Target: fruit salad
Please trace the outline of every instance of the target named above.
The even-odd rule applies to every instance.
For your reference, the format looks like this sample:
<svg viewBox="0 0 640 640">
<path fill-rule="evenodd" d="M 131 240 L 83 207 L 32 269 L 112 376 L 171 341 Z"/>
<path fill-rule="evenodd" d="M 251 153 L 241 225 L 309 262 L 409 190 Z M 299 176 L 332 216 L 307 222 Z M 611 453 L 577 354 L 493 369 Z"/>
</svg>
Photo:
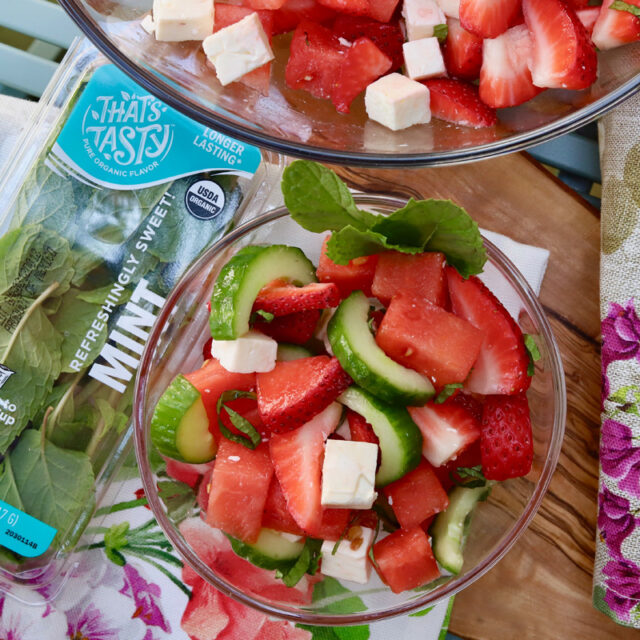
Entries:
<svg viewBox="0 0 640 640">
<path fill-rule="evenodd" d="M 285 70 L 286 86 L 332 102 L 339 112 L 348 113 L 355 97 L 364 92 L 368 117 L 395 131 L 430 121 L 431 116 L 475 129 L 497 124 L 497 109 L 520 105 L 547 89 L 585 90 L 597 80 L 597 49 L 605 50 L 640 40 L 640 0 L 605 0 L 597 5 L 585 0 L 246 0 L 230 2 L 207 0 L 154 0 L 153 14 L 146 17 L 142 25 L 160 41 L 202 40 L 203 51 L 223 86 L 237 81 L 266 94 L 269 90 L 273 54 L 271 40 L 290 33 L 289 53 Z"/>
<path fill-rule="evenodd" d="M 158 401 L 150 426 L 151 441 L 183 480 L 186 467 L 195 478 L 203 520 L 228 536 L 235 553 L 293 586 L 308 572 L 366 584 L 374 569 L 395 594 L 419 587 L 462 570 L 468 523 L 477 504 L 487 498 L 494 483 L 528 475 L 533 461 L 533 437 L 527 397 L 537 355 L 534 339 L 524 334 L 506 309 L 477 276 L 487 259 L 478 228 L 465 211 L 448 200 L 409 201 L 406 206 L 385 217 L 357 208 L 348 189 L 333 172 L 315 163 L 295 160 L 285 171 L 282 188 L 291 217 L 308 230 L 317 232 L 322 248 L 317 266 L 298 247 L 281 244 L 244 246 L 219 271 L 211 295 L 209 317 L 210 337 L 203 346 L 204 365 L 176 376 Z"/>
</svg>

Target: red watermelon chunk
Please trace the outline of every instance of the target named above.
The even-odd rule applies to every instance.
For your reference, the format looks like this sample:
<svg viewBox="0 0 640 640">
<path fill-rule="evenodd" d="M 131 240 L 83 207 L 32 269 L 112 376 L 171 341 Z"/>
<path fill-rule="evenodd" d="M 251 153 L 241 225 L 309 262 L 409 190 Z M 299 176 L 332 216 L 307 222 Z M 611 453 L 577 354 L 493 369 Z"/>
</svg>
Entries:
<svg viewBox="0 0 640 640">
<path fill-rule="evenodd" d="M 437 252 L 432 252 L 413 255 L 392 251 L 380 253 L 371 289 L 374 296 L 378 298 L 383 305 L 388 306 L 392 298 L 397 292 L 402 291 L 418 297 L 422 297 L 439 306 L 444 307 L 447 300 L 446 278 L 444 269 L 446 262 L 444 254 Z"/>
<path fill-rule="evenodd" d="M 369 6 L 368 15 L 378 21 L 385 23 L 390 21 L 399 3 L 399 0 L 370 0 Z"/>
<path fill-rule="evenodd" d="M 289 361 L 278 362 L 272 371 L 257 374 L 257 388 L 258 406 L 262 420 L 272 432 L 279 433 L 299 428 L 330 405 L 351 383 L 351 379 L 342 368 L 337 358 L 326 356 L 315 356 Z"/>
<path fill-rule="evenodd" d="M 307 534 L 317 536 L 322 529 L 323 519 L 323 510 L 321 504 L 321 482 L 325 440 L 337 427 L 342 414 L 342 406 L 334 403 L 297 430 L 272 436 L 269 445 L 270 454 L 280 486 L 285 497 L 288 509 L 296 522 Z"/>
<path fill-rule="evenodd" d="M 285 4 L 286 0 L 248 0 L 248 4 L 252 9 L 257 10 L 276 10 L 281 8 Z M 220 7 L 225 5 L 216 2 L 216 20 L 218 17 L 218 12 Z M 266 32 L 271 34 L 271 31 Z"/>
<path fill-rule="evenodd" d="M 314 537 L 326 540 L 338 540 L 345 532 L 351 518 L 352 510 L 343 508 L 325 508 L 322 512 L 321 523 L 319 527 L 315 532 Z"/>
<path fill-rule="evenodd" d="M 426 519 L 446 509 L 449 503 L 448 497 L 432 467 L 428 462 L 422 460 L 419 466 L 398 480 L 386 486 L 383 490 L 401 527 L 408 530 L 419 525 Z"/>
<path fill-rule="evenodd" d="M 367 86 L 390 70 L 393 62 L 368 37 L 363 37 L 356 40 L 348 50 L 344 61 L 339 70 L 337 83 L 333 90 L 331 97 L 333 103 L 339 112 L 348 113 L 352 102 L 356 97 L 365 90 Z"/>
<path fill-rule="evenodd" d="M 353 441 L 366 442 L 378 445 L 379 443 L 379 438 L 375 433 L 372 426 L 368 423 L 364 417 L 354 411 L 347 409 L 347 417 L 350 434 Z"/>
<path fill-rule="evenodd" d="M 262 288 L 258 294 L 253 307 L 254 311 L 259 309 L 273 314 L 277 316 L 281 316 L 302 311 L 336 307 L 340 301 L 340 293 L 338 287 L 332 283 L 313 283 L 300 287 L 285 282 L 281 280 L 276 280 Z"/>
<path fill-rule="evenodd" d="M 335 16 L 335 12 L 319 3 L 315 0 L 287 0 L 280 9 L 274 11 L 274 28 L 273 35 L 284 33 L 294 30 L 303 21 L 310 21 L 320 24 L 324 24 L 332 20 Z"/>
<path fill-rule="evenodd" d="M 211 478 L 211 485 L 207 515 L 207 523 L 222 530 L 226 533 L 247 542 L 256 542 L 262 525 L 263 512 L 273 473 L 273 466 L 271 462 L 267 445 L 263 443 L 253 450 L 222 437 L 220 442 L 215 464 Z"/>
<path fill-rule="evenodd" d="M 271 337 L 276 341 L 297 344 L 304 344 L 310 340 L 314 333 L 321 314 L 321 310 L 308 310 L 275 317 L 272 321 L 268 322 L 264 320 L 256 320 L 253 324 L 253 328 Z"/>
<path fill-rule="evenodd" d="M 375 544 L 373 550 L 378 572 L 383 581 L 387 583 L 394 593 L 398 593 L 421 586 L 439 577 L 440 573 L 426 534 L 421 527 L 417 526 L 409 530 L 399 529 Z"/>
<path fill-rule="evenodd" d="M 326 237 L 323 243 L 317 271 L 317 277 L 322 282 L 332 282 L 337 285 L 343 298 L 348 297 L 354 290 L 361 290 L 368 296 L 372 296 L 371 287 L 378 259 L 378 255 L 363 256 L 353 259 L 346 265 L 339 265 L 332 261 L 326 254 L 329 237 Z"/>
<path fill-rule="evenodd" d="M 295 520 L 288 510 L 286 499 L 276 475 L 272 478 L 263 513 L 262 526 L 264 527 L 296 535 L 304 535 L 303 531 L 297 524 Z"/>
<path fill-rule="evenodd" d="M 479 439 L 481 433 L 479 420 L 467 409 L 452 399 L 441 404 L 429 403 L 421 407 L 407 407 L 413 420 L 420 429 L 423 436 L 423 456 L 435 467 L 439 467 L 454 459 L 473 442 Z"/>
<path fill-rule="evenodd" d="M 356 15 L 366 15 L 369 11 L 370 0 L 318 0 L 321 4 L 330 8 L 337 12 Z"/>
<path fill-rule="evenodd" d="M 405 366 L 416 370 L 431 379 L 437 387 L 465 380 L 479 353 L 483 338 L 482 332 L 466 321 L 424 299 L 399 292 L 392 300 L 386 312 L 376 336 L 376 342 L 390 357 Z"/>
</svg>

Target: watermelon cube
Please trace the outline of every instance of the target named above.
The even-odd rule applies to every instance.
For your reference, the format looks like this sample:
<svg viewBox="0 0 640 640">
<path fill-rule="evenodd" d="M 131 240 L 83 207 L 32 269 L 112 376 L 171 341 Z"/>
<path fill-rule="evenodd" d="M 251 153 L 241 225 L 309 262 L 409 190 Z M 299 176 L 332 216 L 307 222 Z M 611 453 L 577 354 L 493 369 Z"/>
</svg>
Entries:
<svg viewBox="0 0 640 640">
<path fill-rule="evenodd" d="M 436 305 L 444 307 L 447 301 L 447 282 L 445 270 L 446 260 L 444 254 L 437 252 L 432 252 L 413 255 L 392 251 L 380 253 L 372 285 L 372 293 L 387 307 L 391 299 L 399 290 L 418 297 L 423 297 Z"/>
<path fill-rule="evenodd" d="M 254 450 L 224 438 L 220 442 L 215 464 L 211 479 L 211 487 L 207 512 L 207 523 L 218 528 L 226 533 L 249 543 L 257 541 L 261 528 L 264 508 L 273 474 L 273 466 L 271 462 L 267 445 L 262 443 Z"/>
<path fill-rule="evenodd" d="M 367 15 L 382 23 L 386 23 L 390 21 L 400 0 L 371 0 Z"/>
<path fill-rule="evenodd" d="M 401 527 L 408 530 L 419 525 L 426 519 L 446 509 L 449 502 L 447 495 L 430 464 L 423 459 L 418 467 L 398 480 L 386 486 L 383 490 Z"/>
<path fill-rule="evenodd" d="M 274 27 L 273 35 L 284 33 L 294 30 L 303 21 L 309 21 L 321 24 L 329 23 L 335 16 L 335 12 L 327 7 L 324 6 L 315 0 L 287 0 L 280 9 L 275 10 L 273 14 L 274 22 Z"/>
<path fill-rule="evenodd" d="M 321 4 L 338 12 L 356 15 L 365 15 L 369 13 L 370 0 L 318 0 Z"/>
<path fill-rule="evenodd" d="M 427 536 L 421 527 L 417 526 L 409 530 L 399 529 L 375 544 L 373 550 L 378 572 L 382 580 L 387 583 L 394 593 L 400 593 L 423 585 L 439 577 L 440 573 Z"/>
<path fill-rule="evenodd" d="M 469 323 L 422 298 L 418 298 L 410 294 L 400 293 L 392 299 L 376 336 L 376 341 L 386 354 L 404 366 L 411 368 L 432 379 L 435 386 L 439 388 L 447 384 L 464 382 L 479 354 L 484 336 L 482 332 Z"/>
</svg>

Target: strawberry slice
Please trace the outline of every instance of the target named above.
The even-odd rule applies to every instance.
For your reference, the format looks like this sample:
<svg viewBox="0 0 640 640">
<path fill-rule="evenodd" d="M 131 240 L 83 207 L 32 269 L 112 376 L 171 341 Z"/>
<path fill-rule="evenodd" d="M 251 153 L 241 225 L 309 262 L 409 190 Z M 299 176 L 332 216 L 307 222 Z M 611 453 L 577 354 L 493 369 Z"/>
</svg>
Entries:
<svg viewBox="0 0 640 640">
<path fill-rule="evenodd" d="M 285 342 L 295 344 L 304 344 L 310 340 L 314 333 L 321 314 L 321 310 L 310 310 L 285 315 L 274 318 L 271 322 L 260 320 L 256 320 L 252 327 L 271 337 L 278 342 Z"/>
<path fill-rule="evenodd" d="M 298 525 L 289 511 L 287 506 L 286 499 L 276 475 L 274 475 L 271 481 L 264 508 L 262 520 L 262 527 L 270 528 L 279 531 L 289 533 L 296 535 L 304 535 L 303 531 Z"/>
<path fill-rule="evenodd" d="M 272 432 L 279 433 L 297 429 L 322 411 L 329 405 L 352 383 L 351 379 L 341 366 L 337 358 L 326 356 L 314 356 L 291 361 L 278 362 L 272 371 L 257 374 L 257 395 L 259 412 L 263 422 Z"/>
<path fill-rule="evenodd" d="M 617 47 L 627 43 L 638 41 L 640 40 L 640 18 L 633 15 L 630 12 L 612 9 L 611 6 L 615 0 L 604 0 L 600 13 L 593 28 L 592 40 L 597 48 L 601 50 L 605 50 Z M 626 0 L 628 4 L 638 7 L 640 7 L 640 0 Z"/>
<path fill-rule="evenodd" d="M 460 80 L 445 78 L 433 78 L 423 82 L 428 88 L 430 92 L 430 107 L 433 116 L 446 121 L 475 128 L 489 127 L 495 125 L 497 121 L 495 110 L 482 102 L 475 87 Z"/>
<path fill-rule="evenodd" d="M 588 7 L 577 9 L 576 14 L 590 37 L 593 33 L 594 27 L 601 13 L 601 6 L 594 6 L 592 7 Z M 640 39 L 640 20 L 638 20 L 638 36 Z M 615 0 L 611 0 L 612 3 Z"/>
<path fill-rule="evenodd" d="M 478 78 L 482 64 L 482 57 L 483 39 L 479 36 L 464 29 L 461 25 L 460 21 L 454 18 L 447 18 L 448 30 L 447 37 L 443 49 L 443 55 L 447 72 L 451 75 L 466 80 L 474 80 Z"/>
<path fill-rule="evenodd" d="M 494 38 L 503 33 L 513 24 L 519 13 L 521 5 L 520 0 L 460 0 L 460 21 L 463 28 L 483 38 Z"/>
<path fill-rule="evenodd" d="M 505 308 L 481 281 L 473 275 L 465 281 L 454 268 L 447 267 L 447 273 L 450 297 L 454 313 L 465 319 L 485 334 L 479 355 L 465 383 L 465 390 L 485 395 L 494 394 L 516 394 L 527 390 L 531 382 L 527 372 L 529 361 L 521 330 Z"/>
<path fill-rule="evenodd" d="M 321 309 L 338 306 L 341 299 L 338 287 L 332 283 L 313 283 L 300 287 L 287 283 L 282 280 L 275 280 L 261 289 L 257 296 L 253 306 L 253 311 L 262 310 L 278 316 L 282 316 L 303 311 Z"/>
<path fill-rule="evenodd" d="M 587 88 L 595 81 L 597 73 L 597 57 L 595 48 L 574 10 L 559 0 L 523 0 L 523 13 L 533 41 L 533 52 L 531 62 L 531 71 L 534 84 L 540 87 L 573 89 L 577 90 Z"/>
<path fill-rule="evenodd" d="M 407 407 L 413 420 L 420 429 L 423 436 L 423 456 L 435 467 L 439 467 L 454 459 L 460 453 L 472 443 L 480 437 L 480 423 L 472 413 L 451 398 L 441 404 L 429 403 L 421 407 Z"/>
<path fill-rule="evenodd" d="M 494 39 L 484 41 L 483 48 L 483 62 L 480 74 L 479 94 L 482 101 L 494 108 L 501 108 L 519 105 L 536 96 L 542 89 L 534 85 L 529 67 L 529 62 L 532 54 L 533 44 L 526 26 L 520 25 L 509 29 L 505 33 Z"/>
<path fill-rule="evenodd" d="M 499 481 L 526 475 L 531 469 L 533 457 L 533 441 L 529 408 L 526 395 L 522 393 L 514 396 L 490 396 L 485 400 L 482 420 L 481 451 L 483 472 L 486 478 Z"/>
<path fill-rule="evenodd" d="M 372 427 L 363 416 L 349 409 L 347 411 L 347 417 L 351 440 L 355 441 L 372 443 L 377 445 L 379 444 L 379 440 Z"/>
<path fill-rule="evenodd" d="M 325 441 L 338 425 L 342 414 L 342 406 L 333 402 L 321 413 L 295 431 L 273 436 L 270 441 L 269 448 L 276 475 L 284 494 L 289 512 L 299 526 L 310 535 L 317 535 L 323 525 L 323 510 L 321 504 L 321 480 Z"/>
</svg>

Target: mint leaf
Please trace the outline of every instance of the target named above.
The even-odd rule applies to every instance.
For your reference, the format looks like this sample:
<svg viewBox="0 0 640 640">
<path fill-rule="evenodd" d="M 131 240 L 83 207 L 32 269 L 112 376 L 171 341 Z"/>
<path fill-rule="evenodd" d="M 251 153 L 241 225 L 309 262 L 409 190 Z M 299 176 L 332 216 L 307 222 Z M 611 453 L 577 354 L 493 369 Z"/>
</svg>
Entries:
<svg viewBox="0 0 640 640">
<path fill-rule="evenodd" d="M 529 361 L 527 369 L 527 373 L 530 377 L 534 375 L 535 371 L 535 367 L 534 363 L 538 361 L 541 357 L 539 349 L 532 335 L 528 334 L 524 334 L 524 343 L 529 357 Z"/>
<path fill-rule="evenodd" d="M 448 26 L 445 22 L 444 24 L 439 24 L 434 26 L 433 33 L 434 37 L 438 38 L 439 42 L 442 43 L 446 41 L 448 34 Z"/>
<path fill-rule="evenodd" d="M 633 15 L 633 16 L 640 17 L 640 7 L 635 6 L 621 0 L 615 0 L 608 8 L 620 11 L 625 11 Z"/>
<path fill-rule="evenodd" d="M 307 573 L 313 575 L 317 572 L 322 544 L 322 540 L 311 538 L 306 538 L 302 552 L 293 566 L 285 572 L 277 572 L 275 576 L 281 578 L 284 583 L 287 587 L 294 587 L 302 578 Z"/>
<path fill-rule="evenodd" d="M 273 321 L 275 317 L 273 313 L 258 309 L 252 314 L 251 323 L 257 320 L 261 320 L 269 323 Z"/>
<path fill-rule="evenodd" d="M 168 516 L 176 525 L 190 515 L 196 503 L 196 496 L 193 490 L 187 484 L 177 481 L 169 480 L 167 481 L 159 481 L 157 485 L 159 492 L 159 496 L 165 505 Z"/>
<path fill-rule="evenodd" d="M 337 231 L 349 225 L 364 232 L 376 217 L 372 214 L 358 209 L 346 184 L 331 170 L 318 163 L 302 160 L 295 160 L 284 171 L 281 186 L 285 204 L 293 219 L 304 228 L 312 232 Z"/>
<path fill-rule="evenodd" d="M 434 401 L 436 404 L 440 404 L 444 403 L 447 399 L 453 395 L 457 389 L 461 389 L 464 385 L 461 383 L 451 383 L 445 385 L 440 392 L 436 397 Z"/>
</svg>

